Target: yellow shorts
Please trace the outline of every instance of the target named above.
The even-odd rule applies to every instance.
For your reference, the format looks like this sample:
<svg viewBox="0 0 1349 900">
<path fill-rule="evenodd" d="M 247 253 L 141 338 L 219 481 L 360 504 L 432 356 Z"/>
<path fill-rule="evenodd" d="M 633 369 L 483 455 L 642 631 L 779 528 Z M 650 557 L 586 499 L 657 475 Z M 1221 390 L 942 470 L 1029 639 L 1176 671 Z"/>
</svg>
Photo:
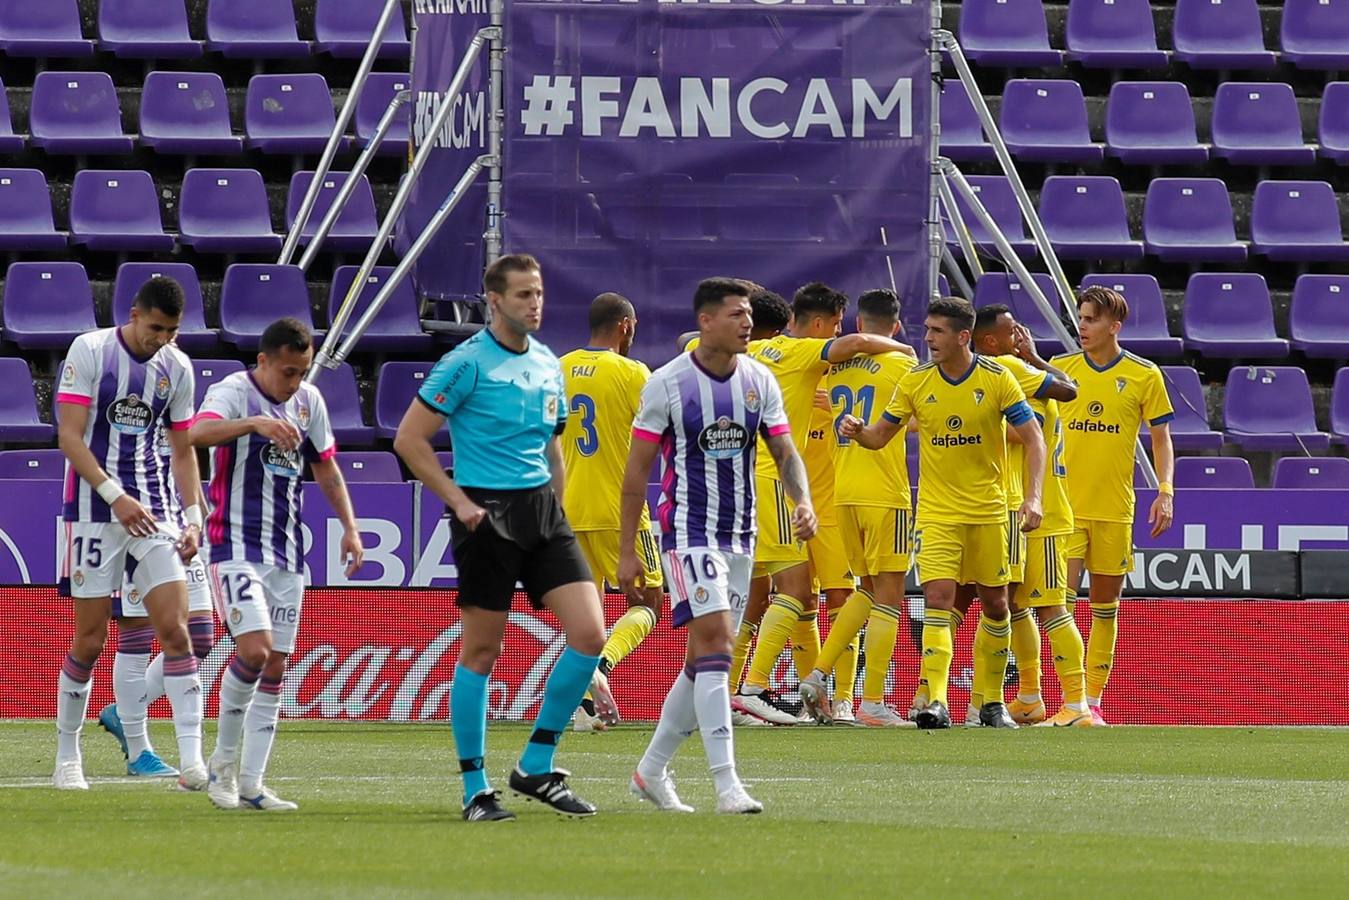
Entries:
<svg viewBox="0 0 1349 900">
<path fill-rule="evenodd" d="M 576 532 L 577 541 L 590 568 L 596 584 L 602 590 L 606 581 L 613 587 L 617 587 L 616 571 L 619 553 L 619 532 L 611 530 Z M 643 565 L 643 587 L 663 587 L 664 579 L 657 540 L 649 529 L 639 529 L 637 537 L 637 555 Z"/>
<path fill-rule="evenodd" d="M 853 574 L 860 576 L 906 573 L 910 567 L 912 530 L 911 513 L 907 509 L 855 506 L 842 506 L 838 511 L 844 546 Z"/>
<path fill-rule="evenodd" d="M 1045 536 L 1033 535 L 1026 539 L 1027 544 L 1023 580 L 1019 583 L 1014 600 L 1017 608 L 1024 609 L 1064 605 L 1066 599 L 1067 571 L 1067 547 L 1071 536 L 1065 534 Z"/>
<path fill-rule="evenodd" d="M 809 560 L 806 544 L 795 541 L 791 519 L 794 506 L 787 497 L 780 481 L 776 479 L 756 475 L 756 503 L 757 537 L 755 549 L 755 576 L 774 573 Z"/>
<path fill-rule="evenodd" d="M 816 592 L 843 589 L 852 590 L 856 585 L 849 563 L 849 556 L 845 551 L 846 543 L 839 524 L 835 523 L 818 527 L 816 535 L 807 543 L 807 550 L 812 569 Z"/>
<path fill-rule="evenodd" d="M 1009 580 L 1008 545 L 1005 523 L 965 524 L 926 522 L 919 525 L 914 534 L 914 550 L 920 584 L 940 580 L 952 580 L 959 584 L 974 584 L 992 587 L 1007 585 Z"/>
<path fill-rule="evenodd" d="M 1025 575 L 1027 540 L 1025 533 L 1021 531 L 1021 523 L 1019 509 L 1015 509 L 1008 512 L 1007 536 L 1009 565 L 1008 570 L 1009 583 L 1021 583 Z"/>
<path fill-rule="evenodd" d="M 1084 567 L 1088 573 L 1111 576 L 1125 575 L 1133 570 L 1132 523 L 1079 519 L 1067 547 L 1068 559 L 1084 559 Z"/>
</svg>

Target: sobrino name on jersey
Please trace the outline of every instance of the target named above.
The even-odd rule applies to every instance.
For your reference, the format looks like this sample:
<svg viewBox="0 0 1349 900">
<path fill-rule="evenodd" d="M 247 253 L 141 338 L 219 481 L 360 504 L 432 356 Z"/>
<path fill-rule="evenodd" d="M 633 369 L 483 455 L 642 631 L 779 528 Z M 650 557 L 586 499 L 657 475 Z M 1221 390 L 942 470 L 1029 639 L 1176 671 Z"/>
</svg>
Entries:
<svg viewBox="0 0 1349 900">
<path fill-rule="evenodd" d="M 153 409 L 138 397 L 133 395 L 121 399 L 109 405 L 107 415 L 110 426 L 121 434 L 142 435 L 149 430 L 153 416 Z"/>
<path fill-rule="evenodd" d="M 729 459 L 741 454 L 749 443 L 749 431 L 742 425 L 722 415 L 715 423 L 703 428 L 698 437 L 698 445 L 706 455 L 714 459 Z"/>
</svg>

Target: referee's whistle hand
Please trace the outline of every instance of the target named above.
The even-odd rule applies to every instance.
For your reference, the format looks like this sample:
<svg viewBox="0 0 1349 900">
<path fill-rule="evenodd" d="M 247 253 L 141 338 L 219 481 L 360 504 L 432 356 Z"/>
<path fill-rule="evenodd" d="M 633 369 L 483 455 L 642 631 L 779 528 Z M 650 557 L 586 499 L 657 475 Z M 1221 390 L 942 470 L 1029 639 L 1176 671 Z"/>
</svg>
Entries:
<svg viewBox="0 0 1349 900">
<path fill-rule="evenodd" d="M 454 507 L 454 514 L 469 531 L 474 533 L 486 514 L 486 510 L 476 504 L 466 500 L 463 504 Z"/>
<path fill-rule="evenodd" d="M 793 512 L 792 518 L 795 537 L 799 541 L 807 541 L 815 536 L 818 526 L 818 521 L 813 508 L 808 505 L 797 505 Z"/>
</svg>

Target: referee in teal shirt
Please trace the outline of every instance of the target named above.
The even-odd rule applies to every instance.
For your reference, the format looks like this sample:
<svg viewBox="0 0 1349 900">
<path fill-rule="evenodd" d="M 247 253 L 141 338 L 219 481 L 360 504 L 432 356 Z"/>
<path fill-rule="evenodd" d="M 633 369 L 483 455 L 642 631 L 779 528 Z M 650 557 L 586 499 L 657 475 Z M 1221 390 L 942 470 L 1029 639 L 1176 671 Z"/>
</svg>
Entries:
<svg viewBox="0 0 1349 900">
<path fill-rule="evenodd" d="M 488 326 L 446 354 L 433 368 L 400 423 L 394 446 L 413 474 L 448 506 L 458 581 L 457 603 L 462 615 L 461 650 L 451 689 L 451 724 L 464 785 L 464 820 L 497 821 L 513 819 L 489 784 L 484 764 L 488 678 L 499 653 L 516 584 L 521 582 L 533 606 L 553 611 L 566 633 L 567 646 L 550 674 L 533 732 L 508 782 L 513 792 L 574 818 L 595 815 L 596 807 L 573 794 L 554 762 L 555 747 L 592 679 L 604 641 L 603 616 L 591 574 L 561 507 L 564 474 L 558 441 L 567 411 L 558 360 L 546 346 L 531 337 L 541 326 L 544 297 L 540 264 L 530 255 L 507 255 L 491 264 L 483 277 L 491 318 Z M 455 455 L 454 479 L 441 469 L 430 441 L 447 421 Z"/>
</svg>

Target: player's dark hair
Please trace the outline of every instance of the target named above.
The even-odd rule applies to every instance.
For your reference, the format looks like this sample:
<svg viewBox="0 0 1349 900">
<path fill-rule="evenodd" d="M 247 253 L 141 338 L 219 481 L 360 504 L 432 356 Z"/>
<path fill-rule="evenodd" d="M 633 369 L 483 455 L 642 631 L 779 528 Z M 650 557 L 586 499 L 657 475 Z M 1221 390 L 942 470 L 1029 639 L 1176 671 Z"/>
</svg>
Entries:
<svg viewBox="0 0 1349 900">
<path fill-rule="evenodd" d="M 798 288 L 794 295 L 792 307 L 795 318 L 804 319 L 816 315 L 832 316 L 842 314 L 846 309 L 849 300 L 846 295 L 821 282 L 812 282 Z"/>
<path fill-rule="evenodd" d="M 635 311 L 631 302 L 621 295 L 613 292 L 605 292 L 597 296 L 589 305 L 588 322 L 591 334 L 601 334 L 615 327 L 625 318 L 635 318 Z"/>
<path fill-rule="evenodd" d="M 158 311 L 171 318 L 178 318 L 182 316 L 185 306 L 185 296 L 181 285 L 173 278 L 162 276 L 155 276 L 142 285 L 135 295 L 134 305 L 144 312 Z"/>
<path fill-rule="evenodd" d="M 507 285 L 508 275 L 513 272 L 541 272 L 540 263 L 530 254 L 511 254 L 500 257 L 488 266 L 484 274 L 483 283 L 486 291 L 504 294 Z"/>
<path fill-rule="evenodd" d="M 898 321 L 901 305 L 898 296 L 892 291 L 888 289 L 872 289 L 861 294 L 858 299 L 858 313 L 869 320 L 882 323 Z"/>
<path fill-rule="evenodd" d="M 284 348 L 296 353 L 303 353 L 312 346 L 312 337 L 309 327 L 297 319 L 290 317 L 285 317 L 270 324 L 260 338 L 259 349 L 262 354 L 274 355 Z"/>
<path fill-rule="evenodd" d="M 974 334 L 978 336 L 994 328 L 1002 315 L 1011 313 L 1010 308 L 1003 304 L 993 304 L 979 308 L 976 312 L 974 324 Z"/>
<path fill-rule="evenodd" d="M 1129 313 L 1128 303 L 1124 296 L 1112 289 L 1102 286 L 1091 286 L 1080 293 L 1077 303 L 1079 310 L 1083 304 L 1089 302 L 1094 303 L 1100 313 L 1123 324 L 1127 320 Z"/>
<path fill-rule="evenodd" d="M 775 292 L 761 287 L 749 294 L 755 332 L 781 332 L 789 323 L 791 316 L 791 309 L 784 299 Z"/>
<path fill-rule="evenodd" d="M 750 290 L 740 279 L 721 277 L 714 277 L 701 280 L 695 292 L 693 304 L 695 314 L 702 312 L 707 306 L 720 306 L 727 296 L 750 297 Z"/>
<path fill-rule="evenodd" d="M 926 313 L 930 316 L 937 316 L 946 318 L 958 331 L 972 330 L 974 326 L 976 317 L 974 309 L 970 302 L 962 298 L 952 297 L 943 297 L 931 302 Z"/>
</svg>

